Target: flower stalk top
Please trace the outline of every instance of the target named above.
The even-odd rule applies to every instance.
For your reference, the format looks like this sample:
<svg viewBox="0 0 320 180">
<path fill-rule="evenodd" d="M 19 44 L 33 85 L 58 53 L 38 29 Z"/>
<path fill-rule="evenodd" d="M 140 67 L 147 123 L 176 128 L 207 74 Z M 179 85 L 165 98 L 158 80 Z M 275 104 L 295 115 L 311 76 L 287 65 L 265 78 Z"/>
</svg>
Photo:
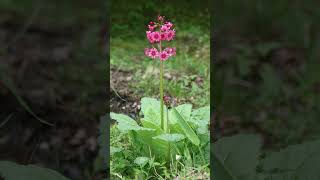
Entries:
<svg viewBox="0 0 320 180">
<path fill-rule="evenodd" d="M 168 47 L 163 49 L 161 45 L 162 40 L 163 41 L 172 41 L 174 38 L 176 33 L 171 22 L 167 21 L 165 21 L 165 17 L 159 15 L 156 22 L 151 21 L 148 25 L 148 30 L 146 31 L 146 35 L 149 42 L 153 45 L 158 44 L 158 49 L 154 47 L 152 48 L 145 48 L 144 53 L 147 56 L 153 59 L 158 59 L 162 61 L 166 61 L 169 57 L 177 55 L 176 54 L 176 48 L 174 47 Z"/>
</svg>

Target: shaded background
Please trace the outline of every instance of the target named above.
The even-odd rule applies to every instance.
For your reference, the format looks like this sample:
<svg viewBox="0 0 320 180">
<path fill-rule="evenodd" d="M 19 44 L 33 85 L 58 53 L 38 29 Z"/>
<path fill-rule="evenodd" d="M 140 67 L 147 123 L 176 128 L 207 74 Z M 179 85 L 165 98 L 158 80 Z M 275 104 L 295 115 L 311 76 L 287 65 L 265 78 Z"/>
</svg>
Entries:
<svg viewBox="0 0 320 180">
<path fill-rule="evenodd" d="M 106 65 L 104 40 L 106 33 L 104 24 L 106 16 L 106 6 L 104 1 L 78 1 L 48 0 L 44 1 L 38 0 L 5 0 L 0 2 L 0 68 L 1 72 L 0 87 L 0 159 L 13 161 L 24 164 L 35 164 L 57 170 L 71 179 L 101 179 L 100 173 L 102 166 L 100 158 L 97 158 L 98 150 L 97 140 L 100 116 L 105 113 L 107 102 L 105 88 L 107 83 L 106 76 Z M 54 124 L 52 127 L 42 123 L 41 119 Z M 35 113 L 40 119 L 33 116 L 30 111 Z"/>
<path fill-rule="evenodd" d="M 263 139 L 264 149 L 276 150 L 281 147 L 319 138 L 320 132 L 319 116 L 320 112 L 320 83 L 319 79 L 320 75 L 319 51 L 320 43 L 319 24 L 316 20 L 320 18 L 319 1 L 311 0 L 302 1 L 274 0 L 267 1 L 257 0 L 235 1 L 228 0 L 216 2 L 213 7 L 214 54 L 213 83 L 213 96 L 216 113 L 215 139 L 243 132 L 251 132 L 260 134 Z"/>
</svg>

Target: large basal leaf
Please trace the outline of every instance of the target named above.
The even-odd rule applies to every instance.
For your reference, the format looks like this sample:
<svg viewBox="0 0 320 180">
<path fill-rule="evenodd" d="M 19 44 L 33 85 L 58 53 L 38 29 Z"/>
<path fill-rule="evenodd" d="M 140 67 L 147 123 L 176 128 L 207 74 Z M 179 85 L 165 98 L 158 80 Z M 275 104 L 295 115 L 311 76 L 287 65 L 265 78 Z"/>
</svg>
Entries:
<svg viewBox="0 0 320 180">
<path fill-rule="evenodd" d="M 320 161 L 320 152 L 319 154 L 320 146 L 320 140 L 317 141 L 309 142 L 297 145 L 293 145 L 288 147 L 289 148 L 284 149 L 279 152 L 274 152 L 267 156 L 262 162 L 264 172 L 267 174 L 268 179 L 281 180 L 279 179 L 289 178 L 290 180 L 296 178 L 300 180 L 320 180 L 320 173 L 319 169 Z"/>
<path fill-rule="evenodd" d="M 162 134 L 154 137 L 152 138 L 154 139 L 158 139 L 168 142 L 178 142 L 186 138 L 185 137 L 183 134 Z"/>
<path fill-rule="evenodd" d="M 153 122 L 155 124 L 159 125 L 161 124 L 160 107 L 160 101 L 154 98 L 145 97 L 141 99 L 141 111 L 144 116 L 144 118 L 145 120 Z M 164 120 L 166 120 L 166 116 L 167 110 L 166 106 L 164 104 Z"/>
<path fill-rule="evenodd" d="M 214 161 L 212 165 L 214 171 L 213 175 L 214 179 L 219 180 L 256 180 L 256 167 L 258 163 L 258 157 L 261 146 L 260 138 L 255 135 L 237 135 L 235 136 L 222 138 L 212 145 L 211 152 Z"/>
<path fill-rule="evenodd" d="M 147 111 L 149 108 L 154 109 L 156 113 L 159 113 L 160 109 L 160 103 L 157 99 L 153 98 L 145 97 L 141 99 L 141 110 L 144 116 L 145 115 L 147 114 Z"/>
<path fill-rule="evenodd" d="M 199 146 L 200 142 L 200 140 L 198 136 L 196 135 L 194 131 L 187 122 L 180 114 L 175 108 L 172 108 L 173 116 L 176 118 L 177 122 L 182 130 L 186 136 L 191 142 L 197 146 Z"/>
<path fill-rule="evenodd" d="M 190 119 L 192 109 L 192 105 L 190 104 L 184 104 L 180 105 L 176 107 L 175 108 L 186 121 L 189 121 Z M 173 117 L 172 120 L 169 118 L 170 123 L 174 124 L 178 122 L 177 121 L 175 117 L 174 119 L 175 116 L 172 114 L 174 113 L 171 109 L 170 114 L 171 112 L 170 117 Z"/>
<path fill-rule="evenodd" d="M 152 138 L 152 142 L 150 147 L 151 147 L 152 152 L 155 156 L 156 159 L 161 160 L 167 160 L 167 156 L 169 151 L 169 147 L 170 147 L 168 142 L 158 139 Z"/>
<path fill-rule="evenodd" d="M 159 111 L 156 110 L 151 108 L 147 108 L 145 111 L 144 116 L 144 120 L 147 121 L 148 121 L 160 127 L 161 123 L 161 119 Z"/>
<path fill-rule="evenodd" d="M 159 124 L 159 126 L 151 122 L 144 119 L 141 119 L 141 124 L 142 122 L 143 127 L 148 128 L 155 129 L 157 131 L 156 134 L 161 134 L 163 131 L 160 126 Z"/>
<path fill-rule="evenodd" d="M 137 122 L 128 116 L 122 114 L 118 114 L 110 112 L 110 117 L 118 122 L 118 126 L 117 124 L 118 129 L 122 132 L 127 132 L 131 130 L 136 131 L 155 131 L 155 129 L 147 128 L 142 127 L 137 124 Z"/>
<path fill-rule="evenodd" d="M 191 120 L 194 121 L 201 120 L 205 121 L 209 123 L 210 117 L 210 108 L 209 106 L 205 106 L 205 107 L 200 108 L 193 111 L 191 115 Z"/>
<path fill-rule="evenodd" d="M 68 179 L 57 172 L 53 170 L 32 165 L 20 165 L 13 162 L 7 161 L 0 161 L 0 177 L 2 177 L 6 180 L 68 180 Z"/>
</svg>

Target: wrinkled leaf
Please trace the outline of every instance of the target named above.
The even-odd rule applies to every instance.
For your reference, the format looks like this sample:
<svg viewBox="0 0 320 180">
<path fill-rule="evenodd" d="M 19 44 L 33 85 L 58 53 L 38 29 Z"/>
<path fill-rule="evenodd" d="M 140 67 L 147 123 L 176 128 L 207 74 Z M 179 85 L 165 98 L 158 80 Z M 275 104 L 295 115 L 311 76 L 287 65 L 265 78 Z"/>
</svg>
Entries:
<svg viewBox="0 0 320 180">
<path fill-rule="evenodd" d="M 63 176 L 59 173 L 53 170 L 32 165 L 20 165 L 13 162 L 7 161 L 0 161 L 0 176 L 4 178 L 6 180 L 41 180 L 67 180 L 69 179 Z"/>
</svg>

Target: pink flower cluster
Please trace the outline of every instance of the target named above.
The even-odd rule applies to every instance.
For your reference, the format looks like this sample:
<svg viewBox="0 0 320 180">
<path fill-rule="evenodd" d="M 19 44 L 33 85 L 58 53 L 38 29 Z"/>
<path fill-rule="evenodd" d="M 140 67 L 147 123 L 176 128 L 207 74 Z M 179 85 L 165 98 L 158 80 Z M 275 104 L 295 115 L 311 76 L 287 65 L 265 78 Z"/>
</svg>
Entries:
<svg viewBox="0 0 320 180">
<path fill-rule="evenodd" d="M 169 57 L 177 55 L 176 54 L 176 48 L 172 48 L 168 47 L 169 48 L 166 48 L 162 51 L 158 51 L 158 49 L 156 48 L 145 48 L 144 54 L 149 57 L 150 57 L 154 59 L 158 58 L 162 61 L 164 61 L 168 59 Z"/>
<path fill-rule="evenodd" d="M 158 22 L 150 22 L 148 25 L 148 31 L 146 31 L 146 34 L 147 38 L 151 44 L 158 43 L 162 41 L 170 41 L 174 39 L 175 35 L 175 30 L 173 29 L 173 25 L 172 23 L 167 21 L 165 23 L 164 20 L 165 20 L 164 16 L 158 16 Z M 163 50 L 162 51 L 155 48 L 146 48 L 144 52 L 146 56 L 153 58 L 153 59 L 158 58 L 162 61 L 168 60 L 167 59 L 171 56 L 175 56 L 176 54 L 176 48 L 172 48 L 168 47 Z M 160 49 L 162 49 L 160 43 Z M 158 31 L 155 30 L 158 29 Z"/>
</svg>

